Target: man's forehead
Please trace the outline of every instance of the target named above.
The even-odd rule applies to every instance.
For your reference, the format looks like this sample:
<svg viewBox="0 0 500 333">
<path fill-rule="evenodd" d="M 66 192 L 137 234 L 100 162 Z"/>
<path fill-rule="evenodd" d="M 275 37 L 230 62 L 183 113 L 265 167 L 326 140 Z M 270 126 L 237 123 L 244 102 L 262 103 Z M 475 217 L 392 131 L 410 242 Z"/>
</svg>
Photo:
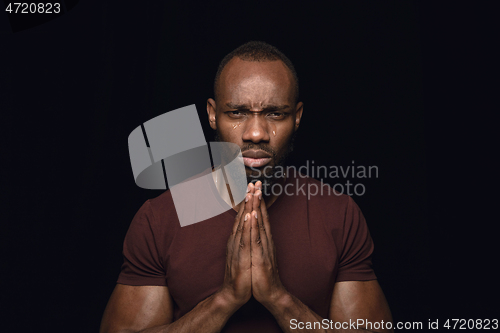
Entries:
<svg viewBox="0 0 500 333">
<path fill-rule="evenodd" d="M 257 61 L 249 60 L 244 60 L 236 56 L 230 60 L 225 67 L 223 71 L 230 70 L 234 71 L 257 70 L 260 68 L 264 68 L 267 70 L 273 69 L 276 70 L 280 70 L 282 69 L 286 71 L 287 69 L 286 65 L 280 59 L 274 60 L 261 60 Z"/>
<path fill-rule="evenodd" d="M 222 81 L 229 81 L 234 84 L 235 81 L 246 80 L 258 80 L 273 79 L 277 81 L 281 84 L 289 85 L 292 79 L 290 71 L 281 60 L 267 61 L 246 61 L 236 57 L 228 62 L 221 74 Z"/>
<path fill-rule="evenodd" d="M 293 79 L 289 70 L 280 60 L 272 61 L 245 61 L 235 57 L 227 65 L 221 74 L 220 87 L 220 92 L 225 95 L 227 94 L 231 95 L 231 102 L 239 104 L 249 103 L 272 104 L 280 103 L 280 99 L 287 98 L 292 89 L 292 81 Z M 258 99 L 248 100 L 248 94 L 254 95 Z"/>
<path fill-rule="evenodd" d="M 289 109 L 291 105 L 280 103 L 279 101 L 273 102 L 269 102 L 257 101 L 259 102 L 251 101 L 241 103 L 230 101 L 225 103 L 225 107 L 230 109 L 241 110 L 254 110 L 252 109 L 261 110 L 268 110 L 277 111 Z"/>
</svg>

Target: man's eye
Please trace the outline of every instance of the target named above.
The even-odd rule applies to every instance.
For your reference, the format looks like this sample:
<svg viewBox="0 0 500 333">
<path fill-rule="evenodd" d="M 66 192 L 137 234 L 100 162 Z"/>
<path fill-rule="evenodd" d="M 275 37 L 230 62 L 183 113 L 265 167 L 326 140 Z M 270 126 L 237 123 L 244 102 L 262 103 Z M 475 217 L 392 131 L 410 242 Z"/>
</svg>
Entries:
<svg viewBox="0 0 500 333">
<path fill-rule="evenodd" d="M 283 118 L 285 114 L 281 112 L 272 112 L 267 115 L 274 119 L 279 119 Z"/>
<path fill-rule="evenodd" d="M 228 114 L 228 115 L 233 118 L 237 118 L 241 117 L 245 115 L 245 113 L 241 111 L 230 111 L 226 113 Z"/>
</svg>

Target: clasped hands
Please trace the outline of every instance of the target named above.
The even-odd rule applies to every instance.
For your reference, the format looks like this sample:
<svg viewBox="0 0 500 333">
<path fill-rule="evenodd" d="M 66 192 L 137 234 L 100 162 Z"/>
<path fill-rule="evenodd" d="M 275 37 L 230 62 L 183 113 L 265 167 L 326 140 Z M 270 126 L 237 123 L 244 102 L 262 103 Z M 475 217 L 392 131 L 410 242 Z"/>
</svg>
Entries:
<svg viewBox="0 0 500 333">
<path fill-rule="evenodd" d="M 232 231 L 227 243 L 226 256 L 226 262 L 224 282 L 219 292 L 226 296 L 233 304 L 239 307 L 247 302 L 252 296 L 265 306 L 273 304 L 287 292 L 279 279 L 274 243 L 272 239 L 269 218 L 262 194 L 262 184 L 259 180 L 255 185 L 251 183 L 248 184 L 245 200 L 240 206 Z"/>
</svg>

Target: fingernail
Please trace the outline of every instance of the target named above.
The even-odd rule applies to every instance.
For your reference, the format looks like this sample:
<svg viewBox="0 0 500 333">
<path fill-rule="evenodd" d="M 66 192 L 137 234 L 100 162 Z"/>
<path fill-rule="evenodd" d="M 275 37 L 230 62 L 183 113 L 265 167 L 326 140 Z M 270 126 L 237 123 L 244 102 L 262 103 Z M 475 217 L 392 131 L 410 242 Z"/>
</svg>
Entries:
<svg viewBox="0 0 500 333">
<path fill-rule="evenodd" d="M 261 192 L 258 197 L 259 199 L 260 200 L 261 200 L 262 194 Z"/>
<path fill-rule="evenodd" d="M 246 214 L 244 220 L 244 221 L 248 221 L 247 220 L 249 216 L 249 214 Z"/>
<path fill-rule="evenodd" d="M 257 212 L 254 211 L 254 216 L 256 220 L 258 216 L 257 213 Z"/>
<path fill-rule="evenodd" d="M 245 202 L 248 202 L 249 199 L 247 194 L 245 197 Z"/>
</svg>

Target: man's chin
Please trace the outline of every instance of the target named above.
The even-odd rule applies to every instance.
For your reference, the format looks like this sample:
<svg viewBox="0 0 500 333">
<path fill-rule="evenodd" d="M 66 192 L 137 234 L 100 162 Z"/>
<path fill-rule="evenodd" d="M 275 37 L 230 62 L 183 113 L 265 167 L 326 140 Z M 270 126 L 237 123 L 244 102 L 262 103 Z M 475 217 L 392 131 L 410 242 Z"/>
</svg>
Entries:
<svg viewBox="0 0 500 333">
<path fill-rule="evenodd" d="M 264 172 L 264 168 L 253 168 L 247 167 L 245 166 L 246 175 L 248 182 L 252 182 L 254 183 L 258 181 L 259 180 L 263 182 L 266 178 L 267 179 L 273 178 L 273 174 L 268 171 L 267 173 Z"/>
</svg>

